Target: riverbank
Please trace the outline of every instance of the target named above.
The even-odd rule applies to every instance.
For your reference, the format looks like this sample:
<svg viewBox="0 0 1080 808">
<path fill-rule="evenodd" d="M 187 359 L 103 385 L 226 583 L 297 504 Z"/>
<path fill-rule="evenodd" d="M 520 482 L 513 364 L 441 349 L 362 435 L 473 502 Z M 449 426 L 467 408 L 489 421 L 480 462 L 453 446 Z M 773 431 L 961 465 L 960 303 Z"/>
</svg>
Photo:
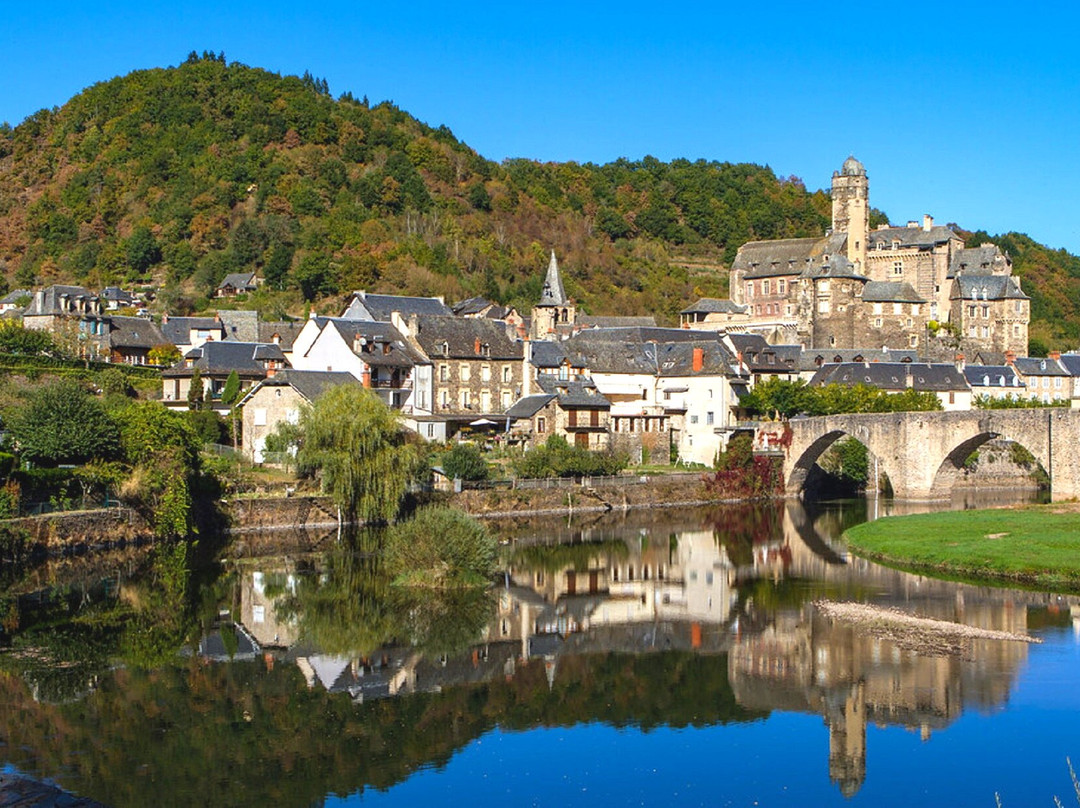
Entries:
<svg viewBox="0 0 1080 808">
<path fill-rule="evenodd" d="M 981 580 L 1067 592 L 1080 592 L 1080 506 L 1043 505 L 1018 508 L 940 512 L 882 519 L 853 527 L 843 534 L 851 551 L 875 562 L 935 576 Z"/>
</svg>

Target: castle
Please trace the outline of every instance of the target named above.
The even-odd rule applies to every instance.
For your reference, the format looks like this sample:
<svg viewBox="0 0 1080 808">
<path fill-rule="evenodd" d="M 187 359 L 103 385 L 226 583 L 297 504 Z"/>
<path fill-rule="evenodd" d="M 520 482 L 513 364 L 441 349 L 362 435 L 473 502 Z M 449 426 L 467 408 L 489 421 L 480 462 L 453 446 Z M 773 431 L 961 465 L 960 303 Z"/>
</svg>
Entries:
<svg viewBox="0 0 1080 808">
<path fill-rule="evenodd" d="M 1030 302 L 1012 273 L 1011 259 L 992 243 L 969 249 L 952 227 L 937 225 L 929 215 L 900 227 L 886 224 L 870 229 L 869 179 L 863 164 L 850 156 L 832 178 L 832 228 L 822 237 L 747 242 L 740 248 L 730 270 L 730 303 L 703 300 L 683 313 L 683 325 L 711 329 L 722 309 L 726 326 L 761 334 L 773 343 L 798 343 L 811 348 L 856 348 L 883 347 L 925 350 L 929 338 L 945 323 L 963 351 L 999 354 L 1012 351 L 1023 356 L 1027 351 Z"/>
</svg>

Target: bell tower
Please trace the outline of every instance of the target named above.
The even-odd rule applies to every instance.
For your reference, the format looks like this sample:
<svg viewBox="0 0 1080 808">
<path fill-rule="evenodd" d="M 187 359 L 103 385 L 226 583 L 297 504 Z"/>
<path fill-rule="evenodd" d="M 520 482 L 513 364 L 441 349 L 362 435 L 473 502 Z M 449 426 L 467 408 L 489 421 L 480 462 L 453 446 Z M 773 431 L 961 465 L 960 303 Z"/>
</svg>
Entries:
<svg viewBox="0 0 1080 808">
<path fill-rule="evenodd" d="M 573 329 L 576 319 L 576 309 L 572 302 L 568 299 L 564 290 L 558 264 L 554 250 L 552 250 L 539 303 L 532 311 L 531 339 L 553 340 L 566 337 Z"/>
<path fill-rule="evenodd" d="M 868 179 L 864 166 L 851 155 L 839 171 L 834 172 L 832 180 L 832 230 L 834 234 L 845 233 L 847 237 L 847 257 L 856 267 L 856 272 L 864 272 L 869 231 L 869 198 Z"/>
</svg>

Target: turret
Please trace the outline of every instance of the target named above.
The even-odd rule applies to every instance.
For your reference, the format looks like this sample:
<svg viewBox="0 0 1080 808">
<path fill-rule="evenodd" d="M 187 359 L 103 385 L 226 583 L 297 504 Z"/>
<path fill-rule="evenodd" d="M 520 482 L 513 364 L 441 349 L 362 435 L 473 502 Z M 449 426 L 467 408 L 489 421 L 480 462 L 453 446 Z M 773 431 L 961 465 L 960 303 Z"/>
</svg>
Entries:
<svg viewBox="0 0 1080 808">
<path fill-rule="evenodd" d="M 839 171 L 834 172 L 832 180 L 832 233 L 847 233 L 847 257 L 856 267 L 856 271 L 862 272 L 865 264 L 867 244 L 869 232 L 869 200 L 868 177 L 862 164 L 850 155 Z"/>
</svg>

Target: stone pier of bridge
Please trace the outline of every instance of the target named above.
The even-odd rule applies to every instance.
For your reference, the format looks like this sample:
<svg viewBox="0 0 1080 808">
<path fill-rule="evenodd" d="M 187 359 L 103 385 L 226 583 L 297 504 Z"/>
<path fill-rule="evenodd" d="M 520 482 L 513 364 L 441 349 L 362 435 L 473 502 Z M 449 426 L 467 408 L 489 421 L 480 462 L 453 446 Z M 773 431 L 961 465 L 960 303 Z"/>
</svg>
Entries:
<svg viewBox="0 0 1080 808">
<path fill-rule="evenodd" d="M 877 459 L 880 471 L 889 477 L 895 498 L 917 500 L 947 500 L 968 456 L 986 442 L 999 437 L 1017 442 L 1033 455 L 1050 477 L 1052 501 L 1080 499 L 1080 410 L 1049 408 L 835 415 L 792 419 L 783 464 L 787 494 L 800 496 L 810 469 L 825 450 L 837 440 L 848 435 L 862 442 Z"/>
</svg>

